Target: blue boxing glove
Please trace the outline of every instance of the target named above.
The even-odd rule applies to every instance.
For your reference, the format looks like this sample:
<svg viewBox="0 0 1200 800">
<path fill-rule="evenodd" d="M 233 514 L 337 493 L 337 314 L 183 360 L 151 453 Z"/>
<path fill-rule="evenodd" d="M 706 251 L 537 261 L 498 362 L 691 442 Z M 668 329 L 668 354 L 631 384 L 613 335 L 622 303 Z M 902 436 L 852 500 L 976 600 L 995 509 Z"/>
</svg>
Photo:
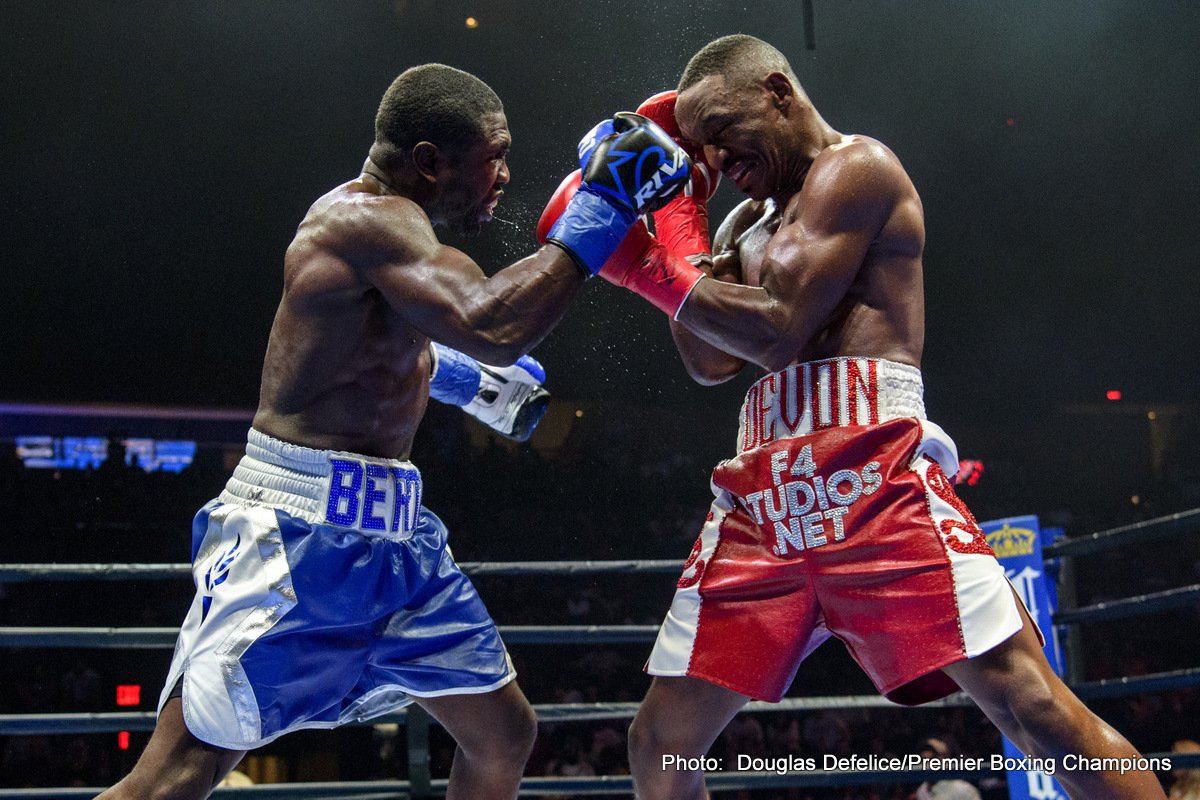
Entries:
<svg viewBox="0 0 1200 800">
<path fill-rule="evenodd" d="M 565 249 L 588 276 L 596 274 L 619 245 L 638 217 L 665 204 L 687 184 L 692 168 L 691 161 L 681 146 L 648 118 L 629 112 L 621 112 L 591 130 L 579 144 L 582 181 L 579 189 L 548 234 L 547 240 Z"/>
<path fill-rule="evenodd" d="M 537 360 L 529 356 L 521 356 L 513 366 L 497 367 L 484 365 L 467 355 L 437 343 L 430 343 L 433 362 L 429 387 L 430 397 L 444 403 L 461 407 L 465 412 L 506 437 L 519 441 L 527 441 L 547 410 L 550 394 L 541 386 L 545 380 L 545 370 Z"/>
</svg>

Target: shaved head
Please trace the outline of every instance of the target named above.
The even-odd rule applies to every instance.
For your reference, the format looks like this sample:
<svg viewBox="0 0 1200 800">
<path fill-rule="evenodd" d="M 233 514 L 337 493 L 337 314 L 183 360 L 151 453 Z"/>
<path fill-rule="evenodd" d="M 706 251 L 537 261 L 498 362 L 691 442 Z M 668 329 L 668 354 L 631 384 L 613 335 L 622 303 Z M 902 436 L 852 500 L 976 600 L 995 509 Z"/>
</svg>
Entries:
<svg viewBox="0 0 1200 800">
<path fill-rule="evenodd" d="M 681 93 L 711 75 L 722 77 L 726 86 L 739 88 L 745 85 L 758 82 L 769 73 L 779 72 L 785 75 L 798 87 L 799 83 L 786 57 L 773 46 L 755 37 L 742 34 L 735 34 L 718 38 L 705 46 L 693 56 L 686 66 L 679 83 L 677 92 Z"/>
</svg>

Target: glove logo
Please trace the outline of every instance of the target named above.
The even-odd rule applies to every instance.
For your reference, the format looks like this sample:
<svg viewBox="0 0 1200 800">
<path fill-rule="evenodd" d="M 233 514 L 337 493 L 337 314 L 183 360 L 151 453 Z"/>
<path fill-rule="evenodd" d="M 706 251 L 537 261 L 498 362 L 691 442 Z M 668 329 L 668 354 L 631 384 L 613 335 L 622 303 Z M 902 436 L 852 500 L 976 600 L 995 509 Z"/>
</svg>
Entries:
<svg viewBox="0 0 1200 800">
<path fill-rule="evenodd" d="M 675 150 L 669 163 L 662 148 L 654 147 L 643 152 L 638 161 L 635 176 L 636 182 L 640 187 L 634 199 L 635 205 L 639 208 L 648 207 L 651 201 L 662 194 L 669 194 L 679 185 L 679 178 L 687 178 L 688 168 L 686 156 L 681 149 Z M 648 180 L 642 180 L 644 162 L 652 153 L 659 157 L 659 163 Z"/>
<path fill-rule="evenodd" d="M 597 187 L 640 213 L 648 209 L 655 199 L 668 199 L 688 177 L 690 165 L 686 155 L 682 150 L 674 150 L 669 160 L 667 154 L 662 147 L 652 146 L 638 153 L 628 151 L 612 149 L 605 153 L 609 173 L 612 179 L 612 186 L 601 186 Z M 629 184 L 639 187 L 631 200 L 626 189 Z M 632 176 L 627 175 L 629 169 L 626 165 L 633 160 L 635 155 L 637 159 L 632 166 Z M 655 160 L 651 164 L 646 163 L 652 156 Z M 644 177 L 647 171 L 651 172 L 648 178 Z"/>
<path fill-rule="evenodd" d="M 636 154 L 635 152 L 610 149 L 603 154 L 606 158 L 606 165 L 612 180 L 612 186 L 598 185 L 596 187 L 628 206 L 633 207 L 633 203 L 629 198 L 622 175 L 621 167 L 633 159 Z"/>
</svg>

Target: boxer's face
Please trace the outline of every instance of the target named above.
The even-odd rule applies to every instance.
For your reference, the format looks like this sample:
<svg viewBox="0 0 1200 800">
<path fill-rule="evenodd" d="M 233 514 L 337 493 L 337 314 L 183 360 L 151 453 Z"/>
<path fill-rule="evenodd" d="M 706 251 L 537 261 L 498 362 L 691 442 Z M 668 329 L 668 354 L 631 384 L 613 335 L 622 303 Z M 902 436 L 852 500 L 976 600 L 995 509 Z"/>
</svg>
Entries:
<svg viewBox="0 0 1200 800">
<path fill-rule="evenodd" d="M 676 106 L 676 118 L 686 139 L 704 146 L 706 158 L 744 193 L 759 201 L 773 195 L 776 186 L 777 140 L 773 126 L 777 113 L 766 90 L 760 87 L 731 87 L 720 75 L 709 75 L 680 94 Z"/>
<path fill-rule="evenodd" d="M 486 114 L 481 121 L 482 135 L 478 140 L 453 156 L 451 165 L 439 180 L 441 184 L 437 206 L 436 218 L 449 229 L 459 234 L 470 235 L 478 232 L 482 224 L 492 220 L 495 209 L 503 194 L 503 187 L 510 181 L 506 160 L 511 141 L 504 113 Z"/>
</svg>

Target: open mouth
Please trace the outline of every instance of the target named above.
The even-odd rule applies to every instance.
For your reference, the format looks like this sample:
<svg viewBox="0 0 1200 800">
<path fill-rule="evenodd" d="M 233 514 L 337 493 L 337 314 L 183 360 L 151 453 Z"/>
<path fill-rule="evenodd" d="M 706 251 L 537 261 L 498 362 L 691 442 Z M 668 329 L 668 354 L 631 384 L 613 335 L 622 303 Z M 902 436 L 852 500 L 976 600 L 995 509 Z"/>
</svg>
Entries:
<svg viewBox="0 0 1200 800">
<path fill-rule="evenodd" d="M 503 191 L 499 191 L 485 204 L 484 209 L 489 217 L 494 215 L 495 210 L 504 194 Z"/>
<path fill-rule="evenodd" d="M 726 168 L 725 173 L 726 177 L 738 186 L 739 190 L 745 191 L 746 186 L 748 179 L 752 172 L 752 163 L 747 160 L 740 159 L 732 165 Z"/>
</svg>

